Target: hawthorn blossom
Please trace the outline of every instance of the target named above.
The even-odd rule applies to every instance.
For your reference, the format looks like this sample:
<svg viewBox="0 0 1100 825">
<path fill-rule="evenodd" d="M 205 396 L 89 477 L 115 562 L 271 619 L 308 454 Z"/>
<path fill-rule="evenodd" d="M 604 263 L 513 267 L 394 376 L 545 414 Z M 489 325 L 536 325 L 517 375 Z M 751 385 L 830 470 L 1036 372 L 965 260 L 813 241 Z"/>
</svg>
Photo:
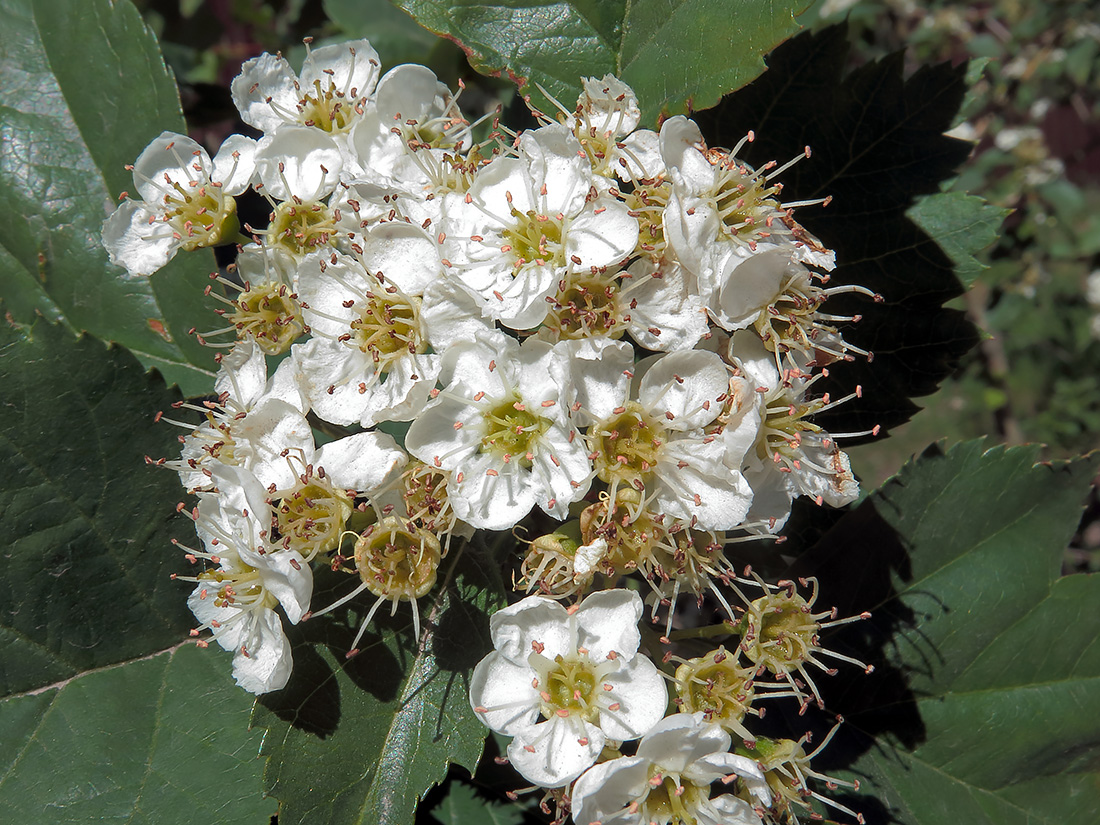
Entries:
<svg viewBox="0 0 1100 825">
<path fill-rule="evenodd" d="M 228 137 L 213 160 L 197 142 L 186 136 L 166 131 L 150 143 L 131 167 L 135 188 L 141 200 L 126 199 L 103 224 L 103 244 L 112 263 L 124 267 L 131 276 L 150 275 L 160 269 L 180 250 L 190 250 L 235 241 L 239 231 L 234 196 L 242 193 L 250 184 L 254 170 L 255 141 L 236 134 Z"/>
<path fill-rule="evenodd" d="M 495 649 L 477 665 L 470 679 L 470 703 L 483 722 L 495 731 L 514 738 L 508 749 L 509 761 L 527 780 L 549 788 L 564 786 L 593 764 L 609 740 L 624 741 L 641 737 L 663 717 L 668 698 L 663 679 L 653 663 L 638 651 L 640 635 L 637 625 L 644 607 L 636 591 L 618 590 L 596 592 L 569 610 L 550 598 L 532 595 L 490 617 L 490 628 Z"/>
<path fill-rule="evenodd" d="M 641 739 L 635 756 L 617 758 L 592 766 L 577 781 L 571 794 L 573 818 L 577 825 L 666 825 L 672 823 L 695 823 L 699 825 L 759 825 L 762 821 L 751 803 L 740 796 L 727 794 L 711 797 L 711 784 L 719 780 L 730 783 L 757 805 L 770 806 L 771 796 L 763 771 L 751 758 L 729 753 L 731 738 L 719 725 L 706 722 L 703 711 L 692 714 L 674 714 L 660 721 Z"/>
</svg>

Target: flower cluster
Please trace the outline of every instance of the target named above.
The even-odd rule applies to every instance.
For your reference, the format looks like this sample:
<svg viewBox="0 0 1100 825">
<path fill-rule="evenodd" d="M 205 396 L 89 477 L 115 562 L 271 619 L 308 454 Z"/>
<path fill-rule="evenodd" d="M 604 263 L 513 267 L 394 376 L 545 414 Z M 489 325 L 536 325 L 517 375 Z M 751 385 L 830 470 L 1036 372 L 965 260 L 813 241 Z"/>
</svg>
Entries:
<svg viewBox="0 0 1100 825">
<path fill-rule="evenodd" d="M 174 469 L 199 502 L 192 512 L 202 549 L 186 548 L 196 571 L 190 604 L 204 631 L 233 654 L 240 686 L 259 694 L 285 686 L 293 664 L 282 621 L 299 622 L 369 593 L 373 600 L 352 651 L 379 607 L 409 602 L 419 636 L 417 600 L 430 593 L 453 540 L 552 520 L 558 526 L 526 543 L 518 581 L 532 595 L 491 617 L 495 649 L 471 676 L 471 703 L 487 725 L 513 738 L 508 758 L 529 781 L 551 790 L 579 823 L 780 821 L 806 794 L 811 771 L 800 742 L 764 742 L 743 727 L 758 698 L 821 699 L 807 666 L 829 672 L 817 632 L 834 620 L 789 582 L 771 585 L 735 568 L 730 549 L 743 540 L 776 539 L 799 495 L 838 507 L 855 500 L 859 488 L 836 438 L 811 419 L 839 402 L 812 389 L 832 362 L 870 355 L 843 339 L 839 325 L 858 319 L 822 311 L 830 295 L 866 289 L 828 286 L 835 256 L 794 219 L 794 208 L 828 202 L 787 202 L 777 179 L 790 164 L 751 168 L 732 150 L 708 147 L 694 122 L 679 115 L 647 130 L 633 91 L 613 76 L 585 79 L 577 104 L 519 134 L 489 115 L 471 121 L 453 94 L 425 66 L 401 65 L 382 73 L 375 50 L 363 40 L 310 50 L 300 73 L 270 53 L 247 62 L 231 87 L 241 118 L 263 136 L 231 136 L 214 158 L 190 138 L 165 132 L 133 164 L 135 191 L 104 224 L 103 240 L 112 260 L 134 277 L 151 274 L 180 251 L 236 243 L 237 261 L 207 289 L 223 322 L 199 339 L 221 351 L 214 399 L 176 405 L 195 414 L 169 417 L 185 430 L 180 458 L 155 462 Z M 729 643 L 668 673 L 650 660 L 638 626 L 644 603 L 636 590 L 611 589 L 630 577 L 647 587 L 654 615 L 665 605 L 668 637 L 680 594 L 714 598 L 726 612 Z M 309 611 L 315 564 L 359 577 L 335 603 Z M 240 226 L 234 198 L 249 188 L 268 199 L 267 227 Z M 731 792 L 712 797 L 715 779 Z M 666 682 L 676 687 L 673 716 Z"/>
</svg>

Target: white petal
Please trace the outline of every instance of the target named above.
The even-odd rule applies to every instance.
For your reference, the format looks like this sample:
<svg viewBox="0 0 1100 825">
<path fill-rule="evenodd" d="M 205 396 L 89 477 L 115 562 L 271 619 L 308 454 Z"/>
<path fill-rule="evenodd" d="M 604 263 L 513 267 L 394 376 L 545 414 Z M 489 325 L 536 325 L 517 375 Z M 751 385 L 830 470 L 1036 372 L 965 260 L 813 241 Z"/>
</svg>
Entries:
<svg viewBox="0 0 1100 825">
<path fill-rule="evenodd" d="M 668 701 L 668 694 L 664 679 L 650 659 L 642 655 L 638 655 L 615 671 L 605 675 L 603 681 L 614 688 L 606 694 L 620 705 L 615 711 L 601 710 L 599 725 L 609 738 L 623 741 L 637 738 L 646 734 L 664 717 Z"/>
<path fill-rule="evenodd" d="M 233 675 L 238 685 L 251 693 L 261 694 L 280 689 L 288 682 L 293 664 L 290 645 L 284 634 L 278 615 L 272 610 L 261 610 L 251 623 L 249 638 L 233 658 Z"/>
<path fill-rule="evenodd" d="M 535 724 L 539 717 L 540 697 L 537 689 L 532 686 L 533 670 L 528 665 L 519 666 L 509 661 L 498 653 L 494 652 L 483 658 L 475 668 L 470 678 L 470 704 L 475 710 L 480 707 L 487 709 L 478 716 L 484 724 L 501 734 L 511 736 Z"/>
<path fill-rule="evenodd" d="M 329 82 L 353 101 L 358 98 L 369 97 L 373 91 L 378 80 L 380 60 L 377 52 L 366 38 L 312 49 L 304 61 L 300 75 L 302 87 L 312 89 L 319 79 L 323 90 L 327 90 Z"/>
<path fill-rule="evenodd" d="M 592 825 L 618 814 L 633 801 L 641 799 L 649 789 L 648 785 L 650 761 L 637 757 L 620 757 L 593 766 L 578 779 L 572 790 L 572 815 L 576 825 Z"/>
<path fill-rule="evenodd" d="M 578 630 L 578 646 L 588 649 L 590 658 L 595 662 L 602 662 L 613 654 L 630 661 L 637 654 L 640 641 L 639 621 L 643 609 L 642 600 L 636 591 L 622 589 L 613 589 L 594 593 L 585 598 L 574 615 Z"/>
<path fill-rule="evenodd" d="M 638 398 L 643 407 L 666 420 L 670 429 L 685 430 L 700 428 L 710 423 L 720 411 L 721 399 L 728 389 L 729 372 L 719 356 L 709 352 L 693 350 L 670 353 L 657 360 L 646 372 L 639 386 Z M 673 419 L 667 419 L 666 412 L 672 413 Z"/>
<path fill-rule="evenodd" d="M 518 732 L 507 750 L 508 758 L 515 769 L 530 782 L 543 787 L 552 788 L 566 785 L 594 764 L 604 746 L 605 736 L 599 728 L 576 717 L 556 717 Z"/>
<path fill-rule="evenodd" d="M 213 582 L 199 582 L 187 599 L 188 606 L 201 625 L 213 625 L 216 621 L 221 627 L 215 626 L 215 641 L 224 649 L 230 651 L 236 650 L 246 629 L 247 618 L 240 618 L 241 610 L 237 606 L 217 606 L 215 602 L 219 586 Z"/>
<path fill-rule="evenodd" d="M 104 245 L 113 264 L 124 267 L 130 276 L 148 276 L 162 268 L 178 251 L 180 240 L 174 237 L 172 228 L 156 220 L 156 215 L 139 202 L 127 200 L 104 222 L 102 232 Z"/>
<path fill-rule="evenodd" d="M 165 131 L 148 145 L 134 163 L 133 176 L 136 189 L 151 207 L 162 207 L 165 194 L 178 194 L 171 184 L 177 184 L 187 191 L 193 189 L 191 182 L 206 183 L 210 178 L 211 162 L 208 154 L 197 142 L 187 136 Z"/>
<path fill-rule="evenodd" d="M 295 114 L 299 96 L 294 87 L 296 80 L 294 73 L 285 59 L 280 56 L 265 53 L 244 63 L 239 74 L 231 84 L 232 99 L 239 111 L 244 122 L 264 132 L 271 132 L 284 123 L 284 117 L 277 113 L 276 108 L 292 118 Z"/>
<path fill-rule="evenodd" d="M 747 757 L 727 752 L 716 751 L 692 762 L 683 773 L 683 777 L 701 785 L 706 785 L 730 774 L 735 774 L 741 777 L 760 804 L 767 806 L 771 804 L 771 796 L 764 774 L 755 761 Z"/>
<path fill-rule="evenodd" d="M 710 799 L 708 805 L 713 811 L 701 811 L 699 818 L 700 825 L 761 825 L 762 820 L 756 813 L 752 805 L 737 797 L 726 794 Z"/>
<path fill-rule="evenodd" d="M 264 555 L 265 566 L 259 568 L 265 588 L 278 599 L 290 621 L 296 624 L 309 609 L 312 592 L 313 580 L 311 567 L 296 550 L 278 550 Z"/>
<path fill-rule="evenodd" d="M 419 295 L 429 286 L 443 277 L 443 269 L 436 239 L 429 236 L 421 227 L 398 221 L 392 221 L 374 227 L 364 236 L 360 260 L 369 271 L 384 275 L 386 281 L 394 284 L 407 295 Z"/>
<path fill-rule="evenodd" d="M 267 366 L 264 354 L 252 339 L 246 339 L 237 342 L 221 361 L 215 383 L 215 394 L 227 393 L 232 400 L 246 410 L 251 409 L 265 391 L 267 380 Z"/>
<path fill-rule="evenodd" d="M 273 198 L 284 201 L 297 197 L 303 201 L 314 201 L 328 196 L 338 183 L 343 164 L 343 156 L 335 141 L 322 131 L 304 126 L 285 126 L 273 135 L 265 136 L 259 143 L 256 153 L 256 175 L 262 182 L 264 191 Z"/>
<path fill-rule="evenodd" d="M 728 751 L 731 741 L 729 736 L 719 725 L 705 722 L 703 712 L 692 714 L 681 713 L 670 715 L 656 725 L 640 742 L 637 755 L 655 763 L 670 772 L 682 773 L 695 761 L 709 754 Z"/>
<path fill-rule="evenodd" d="M 446 86 L 440 83 L 434 72 L 424 66 L 416 64 L 404 64 L 391 68 L 379 82 L 376 95 L 376 104 L 380 116 L 388 126 L 394 125 L 386 121 L 399 120 L 402 124 L 412 119 L 421 122 L 441 111 L 443 96 L 449 94 Z"/>
<path fill-rule="evenodd" d="M 536 487 L 532 481 L 532 471 L 520 467 L 516 461 L 505 463 L 496 455 L 478 453 L 462 464 L 463 481 L 458 481 L 457 475 L 449 488 L 452 507 L 459 518 L 475 527 L 492 530 L 508 530 L 515 526 L 536 504 Z"/>
<path fill-rule="evenodd" d="M 554 600 L 540 596 L 531 596 L 498 611 L 490 617 L 490 630 L 494 646 L 501 655 L 517 666 L 526 666 L 531 653 L 541 651 L 541 655 L 551 659 L 558 655 L 575 653 L 569 627 L 569 617 L 564 607 Z"/>
<path fill-rule="evenodd" d="M 244 192 L 252 181 L 255 169 L 255 154 L 257 145 L 255 140 L 242 135 L 232 134 L 224 141 L 213 161 L 213 180 L 221 183 L 221 192 L 225 195 L 235 196 Z"/>
<path fill-rule="evenodd" d="M 603 267 L 620 263 L 633 251 L 637 243 L 639 231 L 637 219 L 631 216 L 626 205 L 612 198 L 602 196 L 590 204 L 570 223 L 566 237 L 565 252 L 570 259 L 580 258 L 579 267 Z"/>
<path fill-rule="evenodd" d="M 312 464 L 323 468 L 333 484 L 342 489 L 350 489 L 365 493 L 381 487 L 395 470 L 403 468 L 407 462 L 407 456 L 397 445 L 392 436 L 378 432 L 363 432 L 324 444 L 315 455 Z"/>
</svg>

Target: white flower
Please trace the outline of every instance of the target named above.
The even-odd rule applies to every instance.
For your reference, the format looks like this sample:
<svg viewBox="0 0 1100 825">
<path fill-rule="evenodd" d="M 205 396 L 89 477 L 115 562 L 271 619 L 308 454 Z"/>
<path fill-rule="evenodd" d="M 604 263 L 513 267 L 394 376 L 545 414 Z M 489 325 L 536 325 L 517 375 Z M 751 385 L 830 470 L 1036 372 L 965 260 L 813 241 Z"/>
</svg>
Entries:
<svg viewBox="0 0 1100 825">
<path fill-rule="evenodd" d="M 577 780 L 572 793 L 572 814 L 577 825 L 668 825 L 672 823 L 693 823 L 697 825 L 758 825 L 762 821 L 751 803 L 734 795 L 725 794 L 712 798 L 710 787 L 714 781 L 738 782 L 745 794 L 751 796 L 758 805 L 768 806 L 772 799 L 763 773 L 753 759 L 729 753 L 730 736 L 716 724 L 706 723 L 703 711 L 692 714 L 675 714 L 662 720 L 641 739 L 635 756 L 616 758 L 592 767 Z"/>
<path fill-rule="evenodd" d="M 420 295 L 437 270 L 411 257 L 390 271 L 373 273 L 351 256 L 333 255 L 330 259 L 315 255 L 304 262 L 299 273 L 299 293 L 304 317 L 314 337 L 304 344 L 295 344 L 291 351 L 303 386 L 316 413 L 329 422 L 344 425 L 359 423 L 365 427 L 387 420 L 409 420 L 424 406 L 439 374 L 441 355 L 429 351 L 433 342 L 428 330 L 437 308 L 446 319 L 457 313 L 446 301 L 425 301 Z M 447 328 L 446 320 L 438 325 Z"/>
<path fill-rule="evenodd" d="M 492 730 L 515 737 L 507 750 L 510 761 L 526 779 L 544 787 L 559 787 L 573 780 L 594 763 L 608 740 L 628 740 L 640 737 L 663 717 L 668 696 L 662 677 L 649 659 L 637 652 L 641 637 L 637 626 L 643 607 L 636 591 L 612 590 L 595 593 L 570 610 L 543 596 L 531 596 L 494 614 L 489 621 L 495 650 L 480 662 L 471 677 L 470 704 Z"/>
<path fill-rule="evenodd" d="M 485 331 L 473 342 L 453 345 L 445 355 L 440 380 L 447 386 L 414 420 L 405 439 L 407 450 L 428 465 L 455 472 L 447 490 L 456 516 L 475 527 L 502 531 L 513 526 L 536 505 L 556 518 L 564 518 L 569 504 L 585 494 L 592 476 L 583 440 L 568 417 L 566 388 L 566 371 L 562 352 L 541 341 L 529 338 L 522 346 L 497 331 Z"/>
<path fill-rule="evenodd" d="M 255 141 L 239 135 L 229 136 L 213 160 L 200 145 L 188 137 L 170 132 L 164 132 L 146 147 L 132 167 L 134 183 L 141 201 L 126 199 L 103 224 L 103 242 L 112 263 L 125 267 L 130 275 L 149 275 L 163 267 L 180 249 L 189 250 L 235 240 L 238 232 L 234 195 L 242 193 L 250 184 L 254 169 Z"/>
<path fill-rule="evenodd" d="M 241 72 L 231 84 L 232 97 L 245 123 L 269 134 L 288 124 L 306 126 L 328 134 L 341 135 L 346 134 L 364 113 L 378 80 L 380 64 L 377 53 L 366 39 L 309 50 L 300 75 L 296 75 L 282 56 L 266 53 L 243 64 Z"/>
<path fill-rule="evenodd" d="M 269 380 L 265 355 L 253 340 L 242 340 L 222 359 L 215 385 L 218 401 L 201 407 L 182 403 L 178 405 L 201 411 L 206 420 L 197 427 L 180 422 L 173 422 L 192 430 L 184 439 L 180 461 L 168 463 L 180 474 L 181 483 L 189 490 L 206 489 L 213 484 L 211 472 L 218 464 L 239 466 L 253 472 L 264 487 L 283 487 L 292 484 L 295 474 L 284 458 L 287 451 L 313 450 L 313 434 L 304 414 L 308 408 L 295 379 L 292 363 L 284 362 Z"/>
<path fill-rule="evenodd" d="M 465 196 L 451 195 L 444 202 L 444 215 L 450 226 L 442 238 L 445 260 L 457 278 L 482 297 L 485 314 L 514 329 L 534 328 L 547 316 L 546 299 L 569 273 L 620 264 L 633 250 L 638 240 L 638 223 L 623 203 L 606 194 L 599 194 L 593 184 L 593 174 L 577 139 L 560 123 L 523 134 L 519 144 L 520 157 L 496 159 L 478 173 Z"/>
<path fill-rule="evenodd" d="M 275 608 L 281 605 L 289 621 L 296 624 L 308 610 L 312 591 L 312 571 L 303 557 L 293 550 L 279 550 L 269 542 L 271 511 L 259 482 L 248 471 L 233 467 L 219 466 L 213 474 L 219 492 L 201 493 L 195 524 L 206 551 L 187 555 L 193 563 L 200 557 L 218 565 L 193 577 L 180 577 L 197 583 L 187 602 L 201 625 L 191 635 L 210 629 L 217 644 L 234 653 L 234 676 L 241 687 L 254 693 L 265 693 L 285 686 L 292 667 L 291 652 Z"/>
<path fill-rule="evenodd" d="M 719 356 L 711 352 L 692 350 L 661 355 L 639 366 L 648 367 L 637 386 L 636 401 L 625 393 L 606 393 L 601 399 L 590 396 L 589 417 L 599 419 L 590 429 L 588 438 L 598 476 L 611 486 L 612 497 L 619 486 L 628 486 L 644 493 L 648 507 L 704 530 L 726 530 L 739 526 L 748 511 L 753 492 L 738 469 L 756 433 L 752 426 L 712 432 L 730 394 L 729 372 Z"/>
</svg>

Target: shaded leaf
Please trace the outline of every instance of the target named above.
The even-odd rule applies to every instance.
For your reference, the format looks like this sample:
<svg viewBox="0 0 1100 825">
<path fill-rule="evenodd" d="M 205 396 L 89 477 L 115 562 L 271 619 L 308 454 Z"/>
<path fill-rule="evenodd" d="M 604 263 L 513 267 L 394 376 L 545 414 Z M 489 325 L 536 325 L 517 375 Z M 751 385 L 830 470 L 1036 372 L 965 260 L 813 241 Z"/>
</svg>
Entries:
<svg viewBox="0 0 1100 825">
<path fill-rule="evenodd" d="M 144 465 L 144 454 L 161 455 L 178 447 L 172 427 L 154 422 L 154 411 L 176 399 L 128 353 L 39 320 L 33 327 L 0 326 L 0 547 L 0 739 L 7 745 L 0 759 L 0 821 L 62 823 L 112 820 L 158 823 L 191 822 L 197 817 L 219 822 L 256 822 L 274 806 L 262 802 L 257 738 L 246 728 L 250 697 L 231 684 L 227 657 L 178 646 L 193 622 L 185 605 L 188 588 L 168 578 L 183 563 L 169 539 L 194 534 L 190 521 L 173 513 L 181 492 L 176 474 Z"/>
<path fill-rule="evenodd" d="M 717 108 L 694 115 L 711 146 L 733 146 L 751 129 L 757 138 L 743 150 L 744 160 L 757 166 L 773 160 L 785 161 L 810 146 L 814 154 L 781 175 L 785 202 L 833 196 L 829 206 L 798 209 L 795 217 L 837 254 L 838 265 L 829 285 L 859 284 L 883 295 L 885 302 L 877 305 L 862 295 L 839 295 L 831 298 L 825 310 L 842 315 L 863 315 L 863 320 L 844 329 L 845 339 L 874 353 L 874 360 L 834 365 L 820 388 L 839 398 L 861 384 L 866 391 L 860 401 L 825 412 L 816 420 L 832 432 L 868 429 L 878 424 L 887 429 L 907 421 L 917 409 L 910 398 L 931 394 L 977 340 L 976 330 L 961 312 L 943 308 L 944 302 L 964 292 L 949 255 L 906 214 L 919 196 L 938 194 L 941 185 L 968 156 L 972 144 L 945 136 L 966 94 L 966 65 L 923 67 L 905 79 L 901 52 L 844 75 L 848 51 L 846 26 L 840 25 L 792 39 L 768 56 L 768 71 L 747 87 L 725 98 Z"/>
<path fill-rule="evenodd" d="M 503 605 L 502 583 L 487 578 L 487 570 L 470 559 L 469 548 L 453 579 L 433 592 L 422 608 L 423 636 L 418 644 L 411 631 L 407 602 L 393 619 L 375 618 L 354 658 L 345 657 L 365 610 L 352 617 L 339 612 L 304 622 L 288 634 L 294 643 L 295 669 L 287 688 L 260 700 L 254 723 L 268 729 L 262 753 L 271 757 L 264 775 L 269 793 L 280 801 L 280 823 L 399 825 L 411 822 L 418 800 L 434 784 L 445 778 L 448 762 L 475 769 L 487 732 L 468 704 L 468 677 L 473 667 L 492 647 L 488 633 L 488 614 Z M 350 588 L 345 576 L 337 592 L 314 594 L 315 609 Z M 361 600 L 369 607 L 374 597 Z"/>
<path fill-rule="evenodd" d="M 973 256 L 993 244 L 998 236 L 998 229 L 1011 210 L 991 205 L 979 197 L 959 192 L 947 192 L 920 198 L 907 212 L 908 217 L 929 234 L 952 259 L 955 273 L 965 287 L 969 287 L 986 267 Z"/>
<path fill-rule="evenodd" d="M 189 825 L 197 821 L 250 825 L 266 822 L 275 808 L 274 802 L 261 797 L 259 735 L 246 733 L 251 697 L 231 683 L 228 657 L 187 644 L 140 659 L 83 674 L 42 692 L 0 699 L 0 728 L 6 748 L 0 760 L 0 818 L 7 822 L 64 824 L 112 821 L 153 825 Z"/>
<path fill-rule="evenodd" d="M 871 609 L 874 616 L 826 642 L 879 667 L 871 677 L 847 674 L 826 680 L 829 711 L 842 713 L 849 723 L 822 757 L 822 765 L 860 780 L 862 795 L 843 799 L 869 819 L 913 825 L 937 825 L 965 821 L 981 825 L 1074 822 L 1100 805 L 1100 578 L 1081 575 L 1059 578 L 1062 553 L 1077 523 L 1096 464 L 1088 459 L 1060 466 L 1035 465 L 1039 447 L 985 450 L 983 441 L 960 443 L 945 454 L 933 447 L 837 524 L 792 572 L 820 574 L 824 592 L 837 595 L 841 611 Z"/>
<path fill-rule="evenodd" d="M 496 803 L 479 797 L 471 785 L 458 781 L 451 781 L 447 788 L 447 794 L 431 812 L 432 821 L 445 825 L 519 825 L 523 820 L 523 811 L 519 806 Z"/>
<path fill-rule="evenodd" d="M 769 2 L 754 0 L 562 0 L 538 3 L 531 0 L 499 0 L 490 4 L 473 0 L 394 0 L 428 29 L 456 41 L 467 53 L 476 70 L 492 74 L 509 73 L 540 108 L 550 113 L 556 110 L 534 85 L 540 84 L 568 108 L 573 106 L 581 89 L 580 77 L 615 74 L 636 90 L 646 123 L 653 127 L 661 113 L 675 114 L 715 104 L 724 93 L 744 85 L 764 70 L 762 55 L 799 29 L 793 18 L 806 4 L 800 0 Z"/>
<path fill-rule="evenodd" d="M 384 71 L 398 64 L 412 62 L 425 64 L 429 51 L 440 41 L 435 35 L 421 27 L 406 13 L 398 9 L 388 0 L 324 0 L 324 8 L 327 16 L 349 36 L 367 38 L 378 52 Z"/>
<path fill-rule="evenodd" d="M 6 548 L 0 559 L 0 696 L 34 689 L 96 667 L 141 656 L 178 642 L 191 626 L 184 587 L 168 578 L 182 563 L 169 542 L 174 536 L 186 542 L 190 522 L 173 512 L 182 492 L 176 474 L 144 465 L 144 455 L 160 456 L 178 449 L 173 428 L 153 421 L 154 413 L 174 400 L 160 380 L 146 375 L 134 357 L 87 338 L 77 341 L 65 329 L 40 321 L 28 329 L 0 326 L 0 379 L 5 403 L 0 404 L 0 546 Z"/>
<path fill-rule="evenodd" d="M 0 32 L 0 110 L 4 124 L 4 160 L 0 167 L 0 206 L 9 218 L 0 225 L 0 286 L 9 310 L 19 321 L 30 322 L 37 311 L 72 328 L 129 347 L 148 368 L 154 366 L 192 395 L 212 387 L 213 357 L 187 333 L 192 326 L 210 327 L 212 317 L 204 307 L 202 292 L 214 263 L 210 252 L 180 256 L 153 278 L 127 279 L 122 269 L 110 265 L 100 243 L 101 225 L 120 192 L 133 187 L 130 174 L 123 169 L 163 130 L 185 131 L 178 93 L 153 36 L 128 0 L 0 0 L 4 24 Z"/>
</svg>

